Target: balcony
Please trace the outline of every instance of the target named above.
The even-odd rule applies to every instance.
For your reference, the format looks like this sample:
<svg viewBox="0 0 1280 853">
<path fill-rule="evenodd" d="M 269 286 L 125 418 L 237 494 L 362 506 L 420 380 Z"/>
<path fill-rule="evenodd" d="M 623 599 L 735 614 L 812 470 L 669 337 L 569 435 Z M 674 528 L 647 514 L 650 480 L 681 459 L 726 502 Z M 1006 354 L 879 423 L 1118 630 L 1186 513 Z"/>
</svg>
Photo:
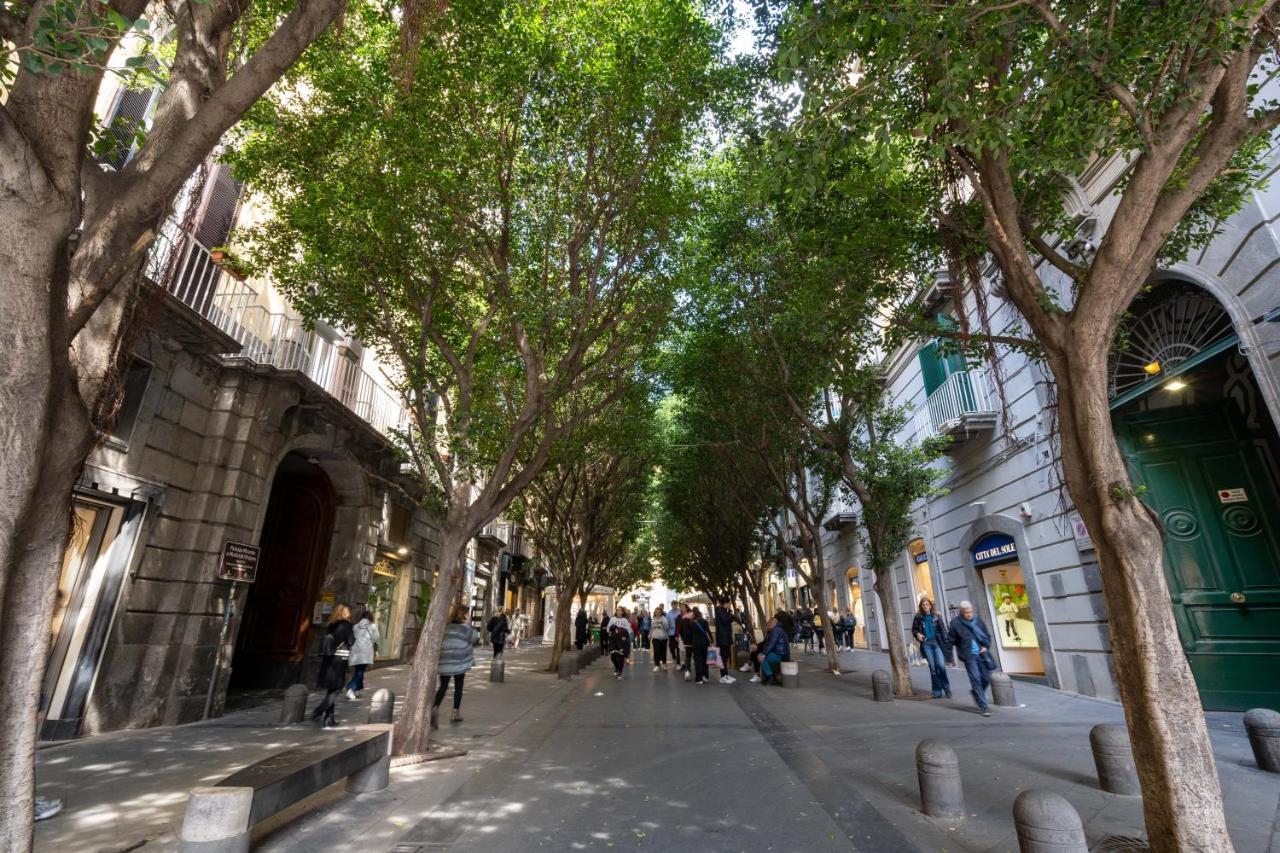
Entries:
<svg viewBox="0 0 1280 853">
<path fill-rule="evenodd" d="M 260 294 L 247 284 L 226 273 L 210 256 L 209 248 L 200 244 L 193 235 L 168 223 L 157 238 L 147 263 L 146 276 L 237 344 L 220 349 L 224 359 L 298 373 L 379 432 L 388 437 L 408 426 L 408 415 L 398 395 L 360 366 L 359 354 L 306 328 L 302 318 L 269 310 Z"/>
<path fill-rule="evenodd" d="M 934 271 L 933 278 L 921 291 L 918 303 L 922 314 L 929 319 L 936 316 L 952 297 L 953 285 L 948 269 L 944 267 Z"/>
<path fill-rule="evenodd" d="M 995 426 L 997 413 L 991 401 L 985 372 L 975 370 L 961 370 L 949 375 L 942 384 L 928 396 L 925 408 L 916 415 L 916 434 L 918 438 L 944 435 L 952 438 L 952 447 L 959 446 L 993 431 Z"/>
<path fill-rule="evenodd" d="M 837 532 L 855 524 L 857 520 L 856 514 L 849 512 L 839 512 L 834 514 L 823 523 L 823 528 L 828 531 L 833 532 Z"/>
<path fill-rule="evenodd" d="M 504 522 L 491 522 L 482 529 L 475 537 L 478 543 L 500 549 L 506 547 L 508 532 L 508 524 Z"/>
</svg>

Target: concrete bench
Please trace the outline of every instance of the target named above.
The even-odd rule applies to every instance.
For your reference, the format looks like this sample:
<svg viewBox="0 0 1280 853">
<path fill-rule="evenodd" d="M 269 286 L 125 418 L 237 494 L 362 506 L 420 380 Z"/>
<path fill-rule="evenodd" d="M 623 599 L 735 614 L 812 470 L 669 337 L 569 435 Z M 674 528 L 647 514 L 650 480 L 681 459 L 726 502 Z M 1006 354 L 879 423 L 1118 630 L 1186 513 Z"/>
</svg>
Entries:
<svg viewBox="0 0 1280 853">
<path fill-rule="evenodd" d="M 190 793 L 179 838 L 179 850 L 183 853 L 247 853 L 250 848 L 250 830 L 256 824 L 345 778 L 348 791 L 358 793 L 380 790 L 388 786 L 393 725 L 385 724 L 355 726 L 354 731 L 335 736 L 326 736 L 314 743 L 272 755 L 227 777 L 212 787 L 195 788 Z"/>
</svg>

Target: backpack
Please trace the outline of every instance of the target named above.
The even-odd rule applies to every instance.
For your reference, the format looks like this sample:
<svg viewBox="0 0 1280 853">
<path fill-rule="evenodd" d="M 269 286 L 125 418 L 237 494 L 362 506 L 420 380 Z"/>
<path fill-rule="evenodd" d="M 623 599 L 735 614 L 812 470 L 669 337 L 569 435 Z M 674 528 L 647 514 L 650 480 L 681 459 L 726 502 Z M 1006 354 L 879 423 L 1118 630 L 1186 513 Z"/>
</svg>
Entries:
<svg viewBox="0 0 1280 853">
<path fill-rule="evenodd" d="M 335 652 L 335 641 L 332 632 L 326 632 L 322 639 L 320 650 L 320 657 L 332 657 Z"/>
</svg>

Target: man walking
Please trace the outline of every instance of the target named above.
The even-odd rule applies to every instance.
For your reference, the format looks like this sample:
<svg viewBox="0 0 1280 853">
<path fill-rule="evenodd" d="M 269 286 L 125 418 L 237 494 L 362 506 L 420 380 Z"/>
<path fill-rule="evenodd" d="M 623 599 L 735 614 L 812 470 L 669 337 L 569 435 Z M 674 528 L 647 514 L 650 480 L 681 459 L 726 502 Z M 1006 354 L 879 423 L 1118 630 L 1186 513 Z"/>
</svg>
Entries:
<svg viewBox="0 0 1280 853">
<path fill-rule="evenodd" d="M 733 614 L 730 608 L 730 601 L 726 598 L 721 598 L 714 610 L 715 639 L 720 658 L 720 682 L 724 684 L 732 684 L 735 680 L 729 673 L 733 640 Z"/>
<path fill-rule="evenodd" d="M 980 617 L 975 614 L 971 602 L 967 600 L 960 602 L 959 614 L 951 623 L 949 630 L 950 641 L 965 666 L 971 685 L 971 692 L 982 716 L 991 716 L 985 692 L 990 684 L 989 669 L 994 669 L 994 660 L 990 657 L 991 632 Z"/>
</svg>

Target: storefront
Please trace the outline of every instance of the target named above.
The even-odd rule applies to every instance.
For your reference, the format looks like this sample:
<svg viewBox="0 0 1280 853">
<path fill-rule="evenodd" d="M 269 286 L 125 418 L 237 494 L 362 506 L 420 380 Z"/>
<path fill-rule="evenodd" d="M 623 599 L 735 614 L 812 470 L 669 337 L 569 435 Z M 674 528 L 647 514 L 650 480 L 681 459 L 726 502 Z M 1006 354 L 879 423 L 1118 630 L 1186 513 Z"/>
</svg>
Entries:
<svg viewBox="0 0 1280 853">
<path fill-rule="evenodd" d="M 846 577 L 848 592 L 849 608 L 856 621 L 856 627 L 854 633 L 854 647 L 868 649 L 866 617 L 864 608 L 862 586 L 860 580 L 860 569 L 855 566 L 847 570 Z"/>
<path fill-rule="evenodd" d="M 1012 536 L 998 532 L 991 532 L 977 540 L 971 547 L 973 565 L 979 574 L 983 593 L 980 613 L 985 616 L 996 637 L 996 648 L 1002 669 L 1009 673 L 1042 676 L 1045 672 L 1028 590 L 1019 558 L 1018 548 Z"/>
</svg>

